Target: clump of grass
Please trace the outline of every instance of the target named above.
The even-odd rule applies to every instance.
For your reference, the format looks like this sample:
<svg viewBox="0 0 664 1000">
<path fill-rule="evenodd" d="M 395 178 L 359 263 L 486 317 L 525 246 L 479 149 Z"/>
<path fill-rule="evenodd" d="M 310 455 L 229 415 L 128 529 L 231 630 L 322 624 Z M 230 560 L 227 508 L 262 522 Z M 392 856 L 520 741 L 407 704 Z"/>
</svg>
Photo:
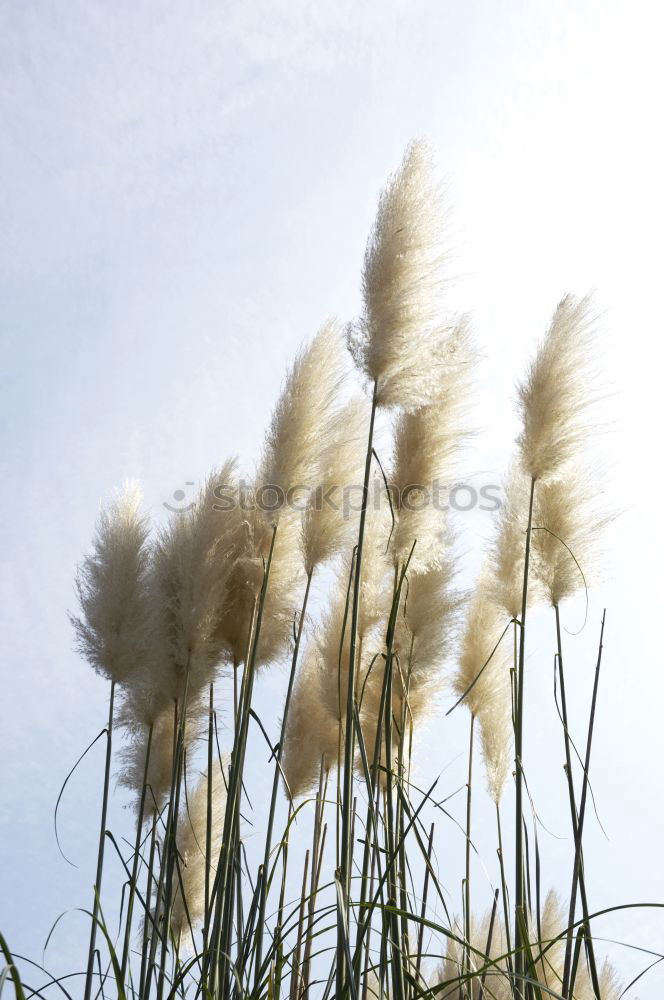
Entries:
<svg viewBox="0 0 664 1000">
<path fill-rule="evenodd" d="M 595 349 L 589 300 L 564 297 L 517 393 L 522 429 L 506 477 L 505 498 L 480 576 L 469 594 L 458 589 L 463 560 L 454 542 L 453 524 L 425 496 L 434 481 L 453 475 L 472 431 L 470 408 L 477 356 L 468 318 L 450 314 L 445 302 L 447 251 L 443 209 L 429 146 L 414 142 L 382 194 L 363 263 L 363 315 L 347 327 L 356 372 L 351 371 L 338 322 L 329 320 L 293 363 L 274 411 L 251 486 L 240 498 L 233 459 L 208 477 L 193 508 L 151 535 L 135 489 L 129 490 L 102 513 L 91 553 L 82 563 L 77 585 L 81 613 L 73 619 L 79 648 L 94 669 L 111 682 L 102 814 L 83 995 L 128 997 L 281 998 L 453 997 L 462 1000 L 618 999 L 617 974 L 596 956 L 583 862 L 583 835 L 601 648 L 598 658 L 580 790 L 575 783 L 564 681 L 560 604 L 590 582 L 607 517 L 588 501 L 594 468 L 585 458 L 593 427 Z M 553 608 L 573 846 L 568 903 L 552 891 L 540 905 L 542 867 L 536 829 L 524 810 L 523 734 L 527 719 L 526 616 L 546 602 Z M 449 910 L 451 819 L 435 786 L 419 789 L 412 772 L 426 721 L 448 691 L 469 714 L 461 919 Z M 127 896 L 117 937 L 105 926 L 101 904 L 114 729 L 120 731 L 119 780 L 135 794 L 136 824 L 125 867 Z M 497 823 L 497 887 L 488 900 L 472 874 L 475 725 Z M 289 665 L 280 719 L 260 719 L 253 700 L 256 672 L 281 661 Z M 271 792 L 247 850 L 247 816 L 253 813 L 249 763 L 263 752 L 271 777 Z M 392 461 L 376 449 L 375 422 L 378 410 L 394 412 Z M 515 811 L 514 844 L 503 839 L 500 809 L 512 797 Z M 4 939 L 2 945 L 17 997 L 26 995 Z M 327 588 L 322 610 L 309 606 L 314 578 Z M 300 822 L 312 837 L 305 850 L 296 838 Z M 351 486 L 362 502 L 345 505 L 342 491 Z M 307 486 L 303 504 L 282 503 Z M 226 728 L 217 726 L 221 697 Z"/>
</svg>

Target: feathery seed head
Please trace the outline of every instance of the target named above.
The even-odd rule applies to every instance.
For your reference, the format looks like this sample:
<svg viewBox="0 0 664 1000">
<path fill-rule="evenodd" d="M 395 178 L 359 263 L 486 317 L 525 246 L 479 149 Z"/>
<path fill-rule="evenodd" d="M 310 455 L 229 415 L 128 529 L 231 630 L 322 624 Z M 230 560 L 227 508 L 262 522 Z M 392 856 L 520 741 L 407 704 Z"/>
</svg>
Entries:
<svg viewBox="0 0 664 1000">
<path fill-rule="evenodd" d="M 321 764 L 327 770 L 336 764 L 339 750 L 339 720 L 331 714 L 320 695 L 321 683 L 321 667 L 317 645 L 313 643 L 307 651 L 300 667 L 291 698 L 285 736 L 282 766 L 291 796 L 296 798 L 309 792 L 318 783 Z"/>
<path fill-rule="evenodd" d="M 118 784 L 135 792 L 135 807 L 138 808 L 144 781 L 146 758 L 148 762 L 147 782 L 148 788 L 145 804 L 146 817 L 159 812 L 168 799 L 171 787 L 176 733 L 176 703 L 167 697 L 162 688 L 149 689 L 140 685 L 133 685 L 124 691 L 116 713 L 116 726 L 124 730 L 126 741 L 119 754 L 121 764 L 118 776 Z M 202 735 L 204 722 L 207 718 L 207 702 L 199 691 L 188 698 L 184 742 L 185 760 Z M 153 735 L 150 742 L 150 727 Z"/>
<path fill-rule="evenodd" d="M 172 922 L 176 935 L 180 932 L 186 932 L 201 922 L 204 916 L 205 906 L 206 841 L 208 788 L 208 773 L 204 772 L 195 786 L 179 816 L 176 841 L 181 864 L 182 887 L 178 884 L 174 895 Z M 213 882 L 214 870 L 221 848 L 226 804 L 229 757 L 224 757 L 223 762 L 223 772 L 217 761 L 210 776 L 212 813 L 211 832 L 211 859 L 210 868 Z"/>
<path fill-rule="evenodd" d="M 445 361 L 438 370 L 438 379 L 432 401 L 416 410 L 400 414 L 396 425 L 394 467 L 392 479 L 396 489 L 398 519 L 392 541 L 394 560 L 403 564 L 416 540 L 409 567 L 411 571 L 420 573 L 439 564 L 444 556 L 445 516 L 433 491 L 451 483 L 458 470 L 460 448 L 469 435 L 467 415 L 475 353 L 467 321 L 463 318 L 452 332 L 445 348 Z"/>
<path fill-rule="evenodd" d="M 518 441 L 523 469 L 529 479 L 544 480 L 556 477 L 584 444 L 589 425 L 588 415 L 590 406 L 598 401 L 598 391 L 595 383 L 593 361 L 593 324 L 590 299 L 566 295 L 557 307 L 547 333 L 530 365 L 525 380 L 518 386 L 518 405 L 522 423 L 522 430 Z"/>
<path fill-rule="evenodd" d="M 214 680 L 215 670 L 226 653 L 219 634 L 218 626 L 224 612 L 235 554 L 234 520 L 230 513 L 216 509 L 215 491 L 219 484 L 226 486 L 234 477 L 235 462 L 229 460 L 220 471 L 209 476 L 193 508 L 186 512 L 174 514 L 156 543 L 154 558 L 154 598 L 156 605 L 157 629 L 162 641 L 164 661 L 172 662 L 182 685 L 188 671 L 190 693 L 199 690 Z"/>
<path fill-rule="evenodd" d="M 541 484 L 536 491 L 532 538 L 534 574 L 551 604 L 555 606 L 589 585 L 601 561 L 601 541 L 604 529 L 613 518 L 601 509 L 596 477 L 590 477 L 577 465 L 569 467 L 565 477 Z"/>
<path fill-rule="evenodd" d="M 458 668 L 452 680 L 452 687 L 455 694 L 460 697 L 465 694 L 465 703 L 473 715 L 477 715 L 482 709 L 485 702 L 491 701 L 496 683 L 504 683 L 504 676 L 509 677 L 507 637 L 500 638 L 507 624 L 503 614 L 491 598 L 491 585 L 488 573 L 483 573 L 479 581 L 471 601 L 461 647 Z"/>
<path fill-rule="evenodd" d="M 315 567 L 325 562 L 341 551 L 348 542 L 350 530 L 355 528 L 357 517 L 348 517 L 345 507 L 344 489 L 355 485 L 361 481 L 366 451 L 366 443 L 369 413 L 366 398 L 360 397 L 351 400 L 332 420 L 327 431 L 321 426 L 321 432 L 324 436 L 325 446 L 319 458 L 317 484 L 304 513 L 302 525 L 302 547 L 306 571 L 311 574 Z"/>
<path fill-rule="evenodd" d="M 489 580 L 490 594 L 497 606 L 505 610 L 510 617 L 519 618 L 522 608 L 523 580 L 529 501 L 529 485 L 525 474 L 517 462 L 513 462 L 508 472 L 503 492 L 503 499 L 498 518 L 497 532 L 490 550 L 491 574 Z M 529 587 L 529 595 L 531 602 L 535 592 L 533 587 Z"/>
<path fill-rule="evenodd" d="M 148 644 L 147 624 L 150 606 L 148 591 L 150 560 L 147 520 L 140 510 L 141 494 L 136 484 L 129 484 L 121 495 L 117 496 L 108 509 L 101 512 L 91 554 L 85 558 L 78 570 L 76 585 L 82 617 L 70 616 L 76 635 L 78 649 L 98 673 L 120 684 L 129 682 L 145 657 Z"/>
<path fill-rule="evenodd" d="M 434 174 L 432 153 L 427 143 L 419 140 L 407 147 L 401 166 L 391 178 L 380 197 L 377 214 L 365 253 L 363 279 L 364 315 L 348 332 L 349 348 L 359 368 L 371 382 L 377 382 L 379 406 L 415 408 L 428 403 L 435 388 L 438 368 L 444 361 L 444 345 L 449 326 L 440 314 L 446 256 L 443 234 L 443 215 L 440 190 Z"/>
<path fill-rule="evenodd" d="M 347 371 L 346 358 L 343 341 L 336 321 L 328 320 L 307 347 L 300 352 L 287 376 L 281 395 L 274 409 L 257 478 L 258 485 L 265 488 L 273 487 L 287 495 L 290 490 L 309 486 L 317 481 L 318 466 L 326 429 L 337 411 L 339 390 Z M 282 510 L 277 509 L 271 519 L 278 520 Z"/>
</svg>

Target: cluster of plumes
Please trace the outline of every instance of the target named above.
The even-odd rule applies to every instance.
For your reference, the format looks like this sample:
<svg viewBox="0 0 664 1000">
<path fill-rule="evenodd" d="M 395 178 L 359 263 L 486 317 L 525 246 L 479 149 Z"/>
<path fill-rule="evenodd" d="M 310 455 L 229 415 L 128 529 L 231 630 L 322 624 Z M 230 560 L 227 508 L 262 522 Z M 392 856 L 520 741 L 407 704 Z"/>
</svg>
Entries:
<svg viewBox="0 0 664 1000">
<path fill-rule="evenodd" d="M 589 300 L 566 296 L 558 305 L 548 330 L 517 392 L 522 426 L 517 445 L 517 456 L 508 471 L 495 535 L 470 611 L 454 688 L 460 698 L 483 667 L 510 619 L 519 620 L 522 612 L 526 538 L 531 488 L 534 495 L 528 594 L 529 606 L 545 599 L 554 606 L 583 588 L 597 564 L 598 542 L 608 519 L 600 510 L 597 481 L 584 472 L 583 451 L 587 448 L 593 407 L 599 397 L 592 363 L 593 327 Z M 509 770 L 512 705 L 507 658 L 507 635 L 464 700 L 479 722 L 490 795 L 498 803 Z"/>
<path fill-rule="evenodd" d="M 432 378 L 433 391 L 430 402 L 416 409 L 400 414 L 396 424 L 394 460 L 391 481 L 394 487 L 394 504 L 397 522 L 392 541 L 392 550 L 396 561 L 403 565 L 413 549 L 409 564 L 410 571 L 422 572 L 439 564 L 445 549 L 445 537 L 439 505 L 432 493 L 434 489 L 440 490 L 455 481 L 462 446 L 470 435 L 468 414 L 476 357 L 468 322 L 465 318 L 453 330 L 445 342 L 443 352 L 444 359 Z"/>
<path fill-rule="evenodd" d="M 452 679 L 453 692 L 463 700 L 472 716 L 478 720 L 488 788 L 492 801 L 499 804 L 509 772 L 512 758 L 512 698 L 510 668 L 510 645 L 509 622 L 492 597 L 493 582 L 491 574 L 486 569 L 481 576 L 470 602 L 460 652 L 458 667 Z"/>
<path fill-rule="evenodd" d="M 213 766 L 212 774 L 203 771 L 187 800 L 179 818 L 176 836 L 178 855 L 178 883 L 174 896 L 171 922 L 176 938 L 183 934 L 188 937 L 193 928 L 204 919 L 206 871 L 207 867 L 210 886 L 214 880 L 215 866 L 221 849 L 226 802 L 229 758 L 225 758 Z M 211 831 L 209 865 L 207 855 L 207 831 Z M 210 818 L 208 823 L 208 801 L 211 807 Z"/>
<path fill-rule="evenodd" d="M 458 602 L 452 583 L 453 569 L 448 527 L 431 494 L 434 484 L 448 485 L 455 471 L 460 449 L 468 433 L 467 411 L 476 354 L 467 318 L 445 314 L 444 299 L 446 253 L 442 205 L 429 147 L 423 141 L 409 145 L 401 165 L 383 191 L 366 250 L 363 277 L 364 312 L 360 320 L 349 328 L 349 345 L 359 369 L 376 388 L 376 406 L 397 409 L 394 457 L 390 474 L 390 503 L 369 504 L 361 563 L 355 697 L 358 702 L 367 755 L 373 758 L 387 653 L 386 638 L 395 578 L 408 566 L 390 654 L 393 658 L 393 712 L 396 729 L 420 721 L 435 702 L 431 694 L 441 688 L 441 671 L 454 631 Z M 321 760 L 326 768 L 335 763 L 345 722 L 351 622 L 348 610 L 353 568 L 346 557 L 322 624 L 306 651 L 291 702 L 284 751 L 284 769 L 291 794 L 304 793 L 316 784 Z M 369 493 L 370 499 L 381 495 L 381 473 L 376 471 Z M 330 455 L 341 459 L 340 472 L 347 460 L 334 445 Z"/>
<path fill-rule="evenodd" d="M 351 623 L 352 590 L 354 579 L 354 559 L 342 558 L 333 586 L 330 602 L 306 649 L 296 680 L 288 715 L 284 747 L 283 768 L 290 794 L 294 797 L 305 793 L 317 784 L 321 765 L 327 770 L 337 764 L 339 745 L 345 726 Z M 368 648 L 377 644 L 388 615 L 391 591 L 390 566 L 387 550 L 391 520 L 386 500 L 370 511 L 365 535 L 361 579 L 361 595 L 357 641 L 359 668 L 356 672 L 355 698 L 359 701 L 370 662 Z M 377 476 L 372 483 L 371 496 L 379 496 Z"/>
<path fill-rule="evenodd" d="M 344 503 L 344 488 L 358 489 L 367 459 L 368 399 L 344 393 L 348 367 L 339 324 L 330 319 L 293 363 L 272 416 L 262 455 L 248 489 L 240 487 L 232 460 L 208 477 L 192 509 L 174 515 L 152 542 L 136 489 L 130 489 L 102 513 L 92 552 L 81 566 L 77 584 L 82 616 L 74 621 L 79 647 L 96 671 L 119 685 L 118 721 L 127 734 L 120 782 L 140 793 L 147 773 L 149 814 L 161 810 L 171 791 L 177 727 L 186 711 L 184 759 L 189 762 L 207 709 L 207 691 L 223 667 L 245 663 L 251 648 L 256 667 L 280 660 L 289 649 L 304 584 L 322 564 L 337 560 L 330 601 L 305 649 L 295 682 L 286 728 L 282 764 L 290 795 L 303 795 L 318 782 L 320 771 L 338 765 L 346 718 L 357 505 Z M 447 315 L 442 308 L 446 257 L 442 204 L 427 144 L 415 142 L 383 192 L 363 263 L 363 316 L 348 329 L 347 343 L 360 371 L 375 388 L 375 405 L 396 411 L 391 482 L 385 490 L 381 471 L 373 471 L 368 509 L 361 564 L 355 691 L 366 752 L 371 762 L 377 737 L 386 664 L 392 664 L 393 761 L 378 747 L 383 769 L 405 766 L 406 738 L 437 702 L 460 613 L 450 528 L 430 493 L 434 485 L 450 486 L 469 430 L 468 409 L 477 355 L 467 318 Z M 580 588 L 603 519 L 593 507 L 595 492 L 576 459 L 590 428 L 589 405 L 597 399 L 590 366 L 592 330 L 588 300 L 564 297 L 518 393 L 522 427 L 489 560 L 469 605 L 453 688 L 478 721 L 491 799 L 499 804 L 511 763 L 512 703 L 508 658 L 510 621 L 521 614 L 525 538 L 531 482 L 536 482 L 531 594 L 557 604 Z M 204 776 L 179 819 L 178 838 L 184 896 L 176 897 L 173 923 L 180 931 L 200 919 L 205 871 L 204 837 L 207 818 L 207 780 Z M 225 799 L 221 770 L 212 775 L 214 855 L 218 853 Z M 547 928 L 558 919 L 555 900 L 548 898 L 543 921 Z M 269 561 L 269 578 L 258 634 L 255 621 Z M 446 976 L 461 959 L 452 945 L 441 972 Z M 391 615 L 395 581 L 403 581 L 395 616 Z M 500 1000 L 502 977 L 490 986 Z M 552 948 L 552 966 L 561 956 Z"/>
<path fill-rule="evenodd" d="M 517 443 L 517 457 L 508 476 L 498 532 L 492 551 L 496 599 L 512 618 L 520 615 L 524 552 L 531 484 L 534 483 L 531 602 L 544 599 L 554 606 L 583 589 L 598 565 L 599 539 L 610 518 L 601 508 L 602 485 L 596 455 L 592 459 L 593 476 L 588 471 L 587 453 L 596 422 L 594 417 L 600 396 L 594 362 L 597 352 L 590 299 L 566 295 L 559 303 L 546 334 L 517 392 L 522 428 Z"/>
<path fill-rule="evenodd" d="M 512 1000 L 513 989 L 505 957 L 508 950 L 503 924 L 497 914 L 494 920 L 489 948 L 490 913 L 480 921 L 473 921 L 470 937 L 470 949 L 471 971 L 480 973 L 463 986 L 470 1000 L 479 1000 L 483 996 L 497 1000 Z M 561 991 L 564 962 L 566 918 L 560 898 L 551 890 L 545 899 L 539 922 L 533 917 L 530 929 L 530 944 L 534 967 L 534 977 L 546 993 L 557 996 Z M 447 989 L 436 990 L 436 996 L 443 998 L 457 998 L 459 994 L 459 978 L 463 977 L 467 951 L 463 943 L 463 933 L 458 931 L 458 941 L 448 937 L 446 957 L 430 979 L 429 988 L 450 984 Z M 613 968 L 606 960 L 598 975 L 602 1000 L 618 1000 L 622 992 Z M 570 1000 L 594 1000 L 595 996 L 588 968 L 582 958 Z M 483 987 L 482 974 L 486 967 Z"/>
<path fill-rule="evenodd" d="M 281 659 L 290 647 L 293 619 L 300 602 L 304 577 L 344 548 L 352 526 L 339 495 L 321 504 L 317 498 L 358 481 L 364 448 L 366 401 L 339 399 L 349 368 L 344 340 L 337 323 L 329 320 L 295 361 L 275 408 L 256 475 L 247 489 L 238 484 L 235 461 L 229 461 L 208 477 L 191 509 L 175 513 L 151 541 L 138 490 L 132 487 L 101 514 L 93 549 L 79 570 L 77 585 L 81 614 L 73 619 L 80 649 L 95 669 L 119 686 L 117 723 L 126 733 L 119 782 L 140 794 L 147 768 L 147 813 L 161 809 L 171 789 L 176 728 L 185 710 L 184 755 L 199 736 L 207 703 L 207 691 L 224 667 L 243 663 L 247 657 L 266 568 L 271 553 L 269 580 L 254 657 L 256 667 Z M 302 510 L 302 489 L 311 493 Z M 272 505 L 273 496 L 285 501 Z"/>
<path fill-rule="evenodd" d="M 455 564 L 450 556 L 440 566 L 406 577 L 390 646 L 392 661 L 392 695 L 391 718 L 392 761 L 388 762 L 385 741 L 385 720 L 380 711 L 384 696 L 386 660 L 384 656 L 373 657 L 373 667 L 363 687 L 361 705 L 361 722 L 368 763 L 373 763 L 379 724 L 382 732 L 379 760 L 383 769 L 389 765 L 395 771 L 407 769 L 410 761 L 410 737 L 415 726 L 421 724 L 435 710 L 443 685 L 443 671 L 456 635 L 461 598 L 455 586 Z M 358 759 L 358 771 L 363 769 Z"/>
</svg>

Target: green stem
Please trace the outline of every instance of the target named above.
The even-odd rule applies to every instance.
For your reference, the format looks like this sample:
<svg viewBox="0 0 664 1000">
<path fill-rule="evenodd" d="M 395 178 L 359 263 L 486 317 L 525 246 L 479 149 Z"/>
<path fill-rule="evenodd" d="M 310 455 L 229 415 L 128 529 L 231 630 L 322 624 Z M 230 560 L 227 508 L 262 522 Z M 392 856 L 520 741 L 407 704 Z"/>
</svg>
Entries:
<svg viewBox="0 0 664 1000">
<path fill-rule="evenodd" d="M 517 696 L 515 726 L 516 807 L 515 826 L 515 958 L 516 981 L 520 996 L 524 970 L 524 958 L 523 949 L 527 941 L 527 916 L 524 901 L 523 840 L 523 770 L 524 677 L 527 599 L 535 482 L 534 477 L 531 481 L 525 551 L 519 650 L 519 658 L 517 676 Z"/>
<path fill-rule="evenodd" d="M 468 775 L 466 811 L 465 873 L 465 923 L 464 934 L 466 946 L 464 950 L 465 956 L 465 973 L 470 975 L 471 969 L 471 902 L 470 879 L 471 851 L 472 786 L 472 775 L 475 715 L 471 713 L 469 744 Z"/>
<path fill-rule="evenodd" d="M 152 724 L 149 729 L 143 781 L 140 800 L 133 859 L 124 941 L 121 966 L 121 979 L 124 987 L 129 953 L 134 899 L 136 890 L 142 831 L 143 825 L 147 787 L 148 772 L 153 730 Z"/>
<path fill-rule="evenodd" d="M 513 982 L 513 965 L 511 955 L 511 937 L 508 893 L 505 872 L 501 821 L 499 803 L 495 802 L 496 812 L 498 843 L 498 854 L 500 870 L 502 891 L 504 920 L 505 928 L 505 937 L 507 953 L 507 962 L 509 974 Z"/>
<path fill-rule="evenodd" d="M 572 886 L 570 896 L 568 927 L 573 924 L 576 905 L 576 897 L 581 869 L 582 849 L 582 841 L 589 780 L 589 769 L 601 663 L 602 658 L 605 617 L 605 612 L 602 618 L 598 655 L 596 665 L 584 764 L 584 773 L 575 842 L 575 853 Z M 570 972 L 571 940 L 568 932 L 564 967 L 562 997 L 567 1000 L 570 989 Z M 591 979 L 595 993 L 599 998 L 599 986 L 596 968 L 592 959 L 590 965 Z M 584 914 L 584 927 L 587 922 L 587 915 Z M 588 955 L 592 954 L 589 948 Z"/>
<path fill-rule="evenodd" d="M 350 882 L 352 858 L 352 846 L 350 834 L 351 814 L 353 795 L 353 766 L 354 732 L 353 715 L 355 691 L 356 652 L 361 586 L 361 570 L 364 536 L 368 503 L 375 417 L 377 406 L 377 383 L 374 383 L 370 417 L 358 538 L 353 595 L 348 674 L 342 808 L 342 826 L 340 868 L 340 881 L 342 892 L 342 906 L 349 913 Z M 337 929 L 337 1000 L 343 1000 L 346 989 L 347 976 L 352 974 L 347 965 L 344 945 L 343 910 L 338 906 Z"/>
<path fill-rule="evenodd" d="M 259 598 L 253 614 L 252 641 L 243 680 L 243 688 L 238 709 L 240 720 L 236 729 L 231 763 L 223 838 L 217 875 L 213 944 L 211 959 L 205 964 L 211 967 L 209 991 L 214 997 L 217 974 L 220 981 L 220 993 L 224 998 L 229 995 L 230 967 L 230 943 L 232 932 L 233 881 L 230 876 L 235 855 L 234 845 L 239 833 L 239 816 L 243 774 L 259 638 L 277 530 L 276 524 L 274 527 Z M 203 976 L 203 989 L 207 987 Z"/>
<path fill-rule="evenodd" d="M 164 899 L 164 925 L 162 929 L 162 939 L 160 967 L 157 989 L 157 1000 L 162 1000 L 166 974 L 166 959 L 170 934 L 170 922 L 173 888 L 173 876 L 177 851 L 176 836 L 179 812 L 182 776 L 185 759 L 185 750 L 184 746 L 188 705 L 189 678 L 191 654 L 188 654 L 181 711 L 177 735 L 176 753 L 174 764 L 174 783 L 171 789 L 171 797 L 173 808 L 169 811 L 170 825 L 166 833 L 164 845 L 164 862 L 166 866 L 165 894 Z"/>
<path fill-rule="evenodd" d="M 98 847 L 96 877 L 94 887 L 94 896 L 85 987 L 84 1000 L 90 1000 L 93 974 L 95 948 L 103 870 L 105 841 L 112 751 L 112 739 L 115 683 L 114 679 L 111 683 L 108 723 L 102 807 Z"/>
<path fill-rule="evenodd" d="M 210 875 L 212 860 L 212 792 L 213 784 L 212 780 L 213 766 L 214 690 L 212 682 L 209 689 L 208 745 L 207 750 L 207 786 L 206 819 L 205 868 L 205 897 L 203 943 L 203 950 L 207 952 L 210 903 Z"/>
<path fill-rule="evenodd" d="M 142 951 L 139 986 L 139 997 L 143 997 L 145 986 L 147 967 L 149 937 L 148 932 L 151 925 L 150 913 L 153 884 L 154 856 L 155 858 L 157 824 L 158 818 L 156 811 L 153 818 L 148 865 L 147 885 L 145 897 L 146 899 L 144 923 Z M 155 933 L 154 928 L 152 933 Z"/>
<path fill-rule="evenodd" d="M 289 711 L 294 684 L 301 640 L 313 574 L 313 570 L 308 572 L 296 635 L 278 745 L 275 751 L 275 763 L 268 824 L 266 833 L 263 866 L 265 875 L 261 887 L 256 944 L 254 988 L 257 992 L 262 973 L 263 938 L 267 900 L 269 890 L 268 877 L 269 864 L 277 798 L 281 774 L 281 765 Z"/>
</svg>

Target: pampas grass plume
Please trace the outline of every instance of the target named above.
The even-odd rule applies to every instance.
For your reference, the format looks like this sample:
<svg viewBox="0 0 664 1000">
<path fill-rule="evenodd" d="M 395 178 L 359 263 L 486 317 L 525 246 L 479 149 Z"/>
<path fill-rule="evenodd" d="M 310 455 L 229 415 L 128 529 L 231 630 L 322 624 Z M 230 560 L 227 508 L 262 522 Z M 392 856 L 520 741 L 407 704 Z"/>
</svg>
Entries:
<svg viewBox="0 0 664 1000">
<path fill-rule="evenodd" d="M 346 517 L 343 490 L 348 487 L 355 487 L 361 480 L 365 460 L 368 419 L 369 415 L 367 401 L 362 397 L 353 399 L 335 416 L 327 432 L 321 428 L 325 436 L 325 447 L 318 461 L 318 477 L 316 487 L 304 512 L 302 526 L 302 547 L 306 573 L 313 573 L 315 567 L 324 563 L 341 551 L 348 541 L 350 529 L 356 529 L 356 517 Z"/>
<path fill-rule="evenodd" d="M 491 587 L 489 575 L 485 572 L 481 576 L 471 601 L 460 651 L 458 667 L 452 679 L 452 686 L 455 694 L 460 697 L 465 694 L 464 701 L 472 714 L 477 716 L 485 703 L 491 700 L 495 684 L 501 681 L 504 674 L 509 675 L 506 659 L 507 645 L 505 636 L 493 653 L 507 624 L 501 611 L 491 598 Z"/>
<path fill-rule="evenodd" d="M 445 320 L 440 317 L 446 255 L 443 224 L 444 220 L 440 189 L 435 177 L 431 149 L 424 140 L 416 140 L 407 147 L 400 167 L 390 179 L 380 197 L 377 214 L 365 252 L 363 279 L 364 314 L 349 330 L 349 346 L 359 368 L 371 382 L 377 382 L 377 401 L 379 405 L 412 409 L 428 403 L 435 390 L 440 346 L 448 330 Z"/>
<path fill-rule="evenodd" d="M 566 295 L 559 303 L 545 337 L 540 346 L 523 382 L 518 386 L 518 404 L 523 427 L 518 442 L 523 470 L 529 479 L 542 480 L 555 478 L 583 445 L 588 429 L 588 410 L 598 399 L 592 364 L 593 324 L 590 299 Z"/>
<path fill-rule="evenodd" d="M 339 720 L 329 710 L 327 705 L 320 697 L 321 674 L 317 648 L 314 644 L 307 651 L 299 671 L 291 699 L 284 742 L 282 765 L 290 796 L 296 798 L 310 791 L 318 781 L 321 764 L 328 770 L 336 763 L 339 745 Z"/>
<path fill-rule="evenodd" d="M 217 627 L 222 616 L 235 555 L 232 522 L 227 513 L 217 510 L 215 491 L 219 485 L 226 487 L 234 478 L 235 462 L 230 460 L 217 472 L 210 475 L 191 510 L 173 515 L 168 525 L 161 533 L 156 543 L 154 557 L 154 598 L 156 605 L 156 631 L 164 653 L 164 660 L 156 669 L 163 669 L 163 662 L 174 664 L 177 687 L 172 696 L 179 697 L 188 671 L 190 692 L 198 691 L 214 680 L 216 668 L 226 652 Z"/>
<path fill-rule="evenodd" d="M 208 773 L 203 772 L 184 806 L 179 818 L 176 839 L 179 854 L 182 886 L 178 885 L 173 902 L 172 924 L 176 934 L 187 931 L 191 922 L 192 929 L 203 920 L 205 909 L 206 835 L 207 823 Z M 211 883 L 214 876 L 215 865 L 221 849 L 226 803 L 226 778 L 222 769 L 228 772 L 228 758 L 224 758 L 221 767 L 217 761 L 210 776 L 212 813 L 211 822 Z"/>
<path fill-rule="evenodd" d="M 293 488 L 307 487 L 316 482 L 324 434 L 338 407 L 338 393 L 347 370 L 343 340 L 336 320 L 330 319 L 321 328 L 308 346 L 299 353 L 287 376 L 279 399 L 273 412 L 257 477 L 258 484 L 267 489 L 276 487 L 286 494 Z M 277 520 L 282 510 L 275 510 L 273 518 Z"/>
<path fill-rule="evenodd" d="M 465 319 L 459 322 L 447 339 L 441 363 L 437 371 L 434 395 L 430 403 L 413 411 L 402 413 L 396 423 L 394 464 L 392 480 L 396 488 L 395 495 L 398 518 L 392 542 L 395 560 L 402 565 L 416 541 L 408 570 L 417 573 L 439 564 L 444 552 L 444 514 L 434 502 L 433 489 L 435 484 L 439 487 L 451 482 L 457 470 L 460 448 L 469 435 L 467 416 L 475 355 L 468 323 Z"/>
<path fill-rule="evenodd" d="M 541 484 L 535 498 L 534 528 L 532 538 L 534 560 L 533 564 L 534 574 L 551 605 L 556 606 L 590 584 L 601 562 L 601 543 L 603 531 L 613 518 L 602 509 L 597 476 L 588 476 L 579 466 L 573 466 L 565 477 Z"/>
<path fill-rule="evenodd" d="M 150 555 L 147 520 L 140 510 L 141 494 L 137 484 L 129 484 L 100 515 L 91 554 L 86 557 L 78 570 L 76 586 L 82 617 L 70 616 L 76 635 L 78 649 L 99 674 L 119 684 L 128 683 L 145 657 L 149 638 L 147 628 L 150 612 L 149 587 Z"/>
</svg>

